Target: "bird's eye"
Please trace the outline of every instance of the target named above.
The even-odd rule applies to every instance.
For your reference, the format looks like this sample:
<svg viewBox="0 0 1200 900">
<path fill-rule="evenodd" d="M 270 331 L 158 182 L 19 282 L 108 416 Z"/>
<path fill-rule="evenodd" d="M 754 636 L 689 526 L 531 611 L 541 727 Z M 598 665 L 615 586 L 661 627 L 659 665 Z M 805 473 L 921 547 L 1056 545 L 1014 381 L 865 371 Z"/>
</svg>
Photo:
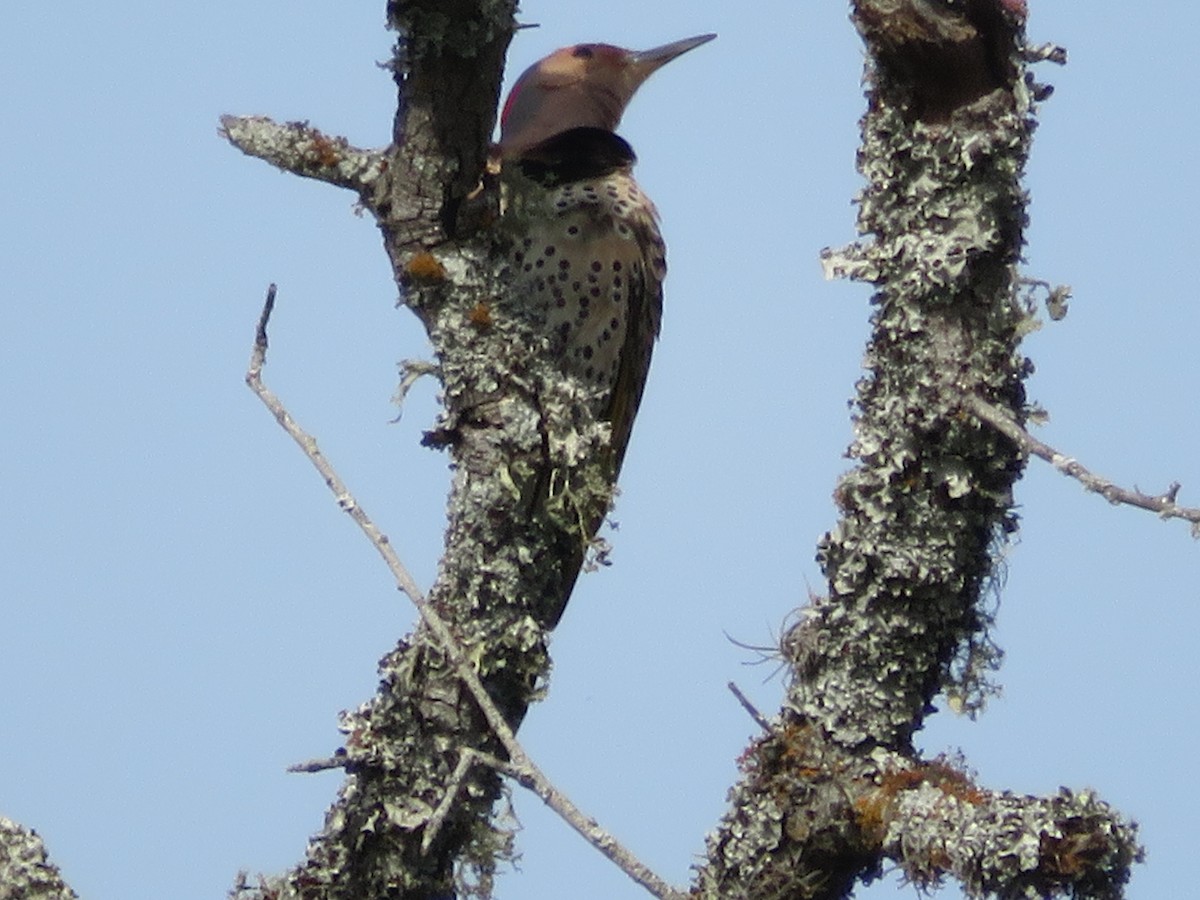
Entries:
<svg viewBox="0 0 1200 900">
<path fill-rule="evenodd" d="M 574 48 L 572 56 L 580 58 L 592 58 L 594 55 L 594 51 L 592 47 L 588 45 L 578 45 Z"/>
</svg>

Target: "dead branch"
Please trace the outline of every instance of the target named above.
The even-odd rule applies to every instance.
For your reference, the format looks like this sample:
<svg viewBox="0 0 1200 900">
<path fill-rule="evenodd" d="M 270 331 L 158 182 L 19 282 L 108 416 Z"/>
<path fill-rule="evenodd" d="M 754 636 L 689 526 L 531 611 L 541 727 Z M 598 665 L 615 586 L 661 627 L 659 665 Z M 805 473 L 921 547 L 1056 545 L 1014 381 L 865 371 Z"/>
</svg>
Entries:
<svg viewBox="0 0 1200 900">
<path fill-rule="evenodd" d="M 1010 415 L 979 397 L 969 396 L 963 399 L 963 406 L 981 421 L 991 426 L 1019 446 L 1025 454 L 1039 457 L 1064 474 L 1079 481 L 1086 490 L 1097 493 L 1113 504 L 1125 504 L 1154 512 L 1164 519 L 1178 518 L 1192 523 L 1192 535 L 1200 540 L 1200 509 L 1178 505 L 1175 500 L 1182 485 L 1175 481 L 1160 495 L 1148 495 L 1137 490 L 1124 488 L 1107 479 L 1093 473 L 1075 459 L 1060 452 L 1032 435 Z"/>
<path fill-rule="evenodd" d="M 421 847 L 427 852 L 437 839 L 473 765 L 483 763 L 517 781 L 537 795 L 570 826 L 656 898 L 672 898 L 681 896 L 552 784 L 519 743 L 503 714 L 497 707 L 450 628 L 429 603 L 402 562 L 386 535 L 376 526 L 320 450 L 314 437 L 300 427 L 279 398 L 263 383 L 262 374 L 268 347 L 268 326 L 276 301 L 276 285 L 271 284 L 259 319 L 246 382 L 315 467 L 333 493 L 339 508 L 348 513 L 383 559 L 401 591 L 410 599 L 433 634 L 504 748 L 508 762 L 469 747 L 460 748 L 459 757 L 443 795 L 425 824 Z M 341 754 L 327 761 L 314 761 L 292 770 L 307 771 L 346 766 L 346 759 Z"/>
</svg>

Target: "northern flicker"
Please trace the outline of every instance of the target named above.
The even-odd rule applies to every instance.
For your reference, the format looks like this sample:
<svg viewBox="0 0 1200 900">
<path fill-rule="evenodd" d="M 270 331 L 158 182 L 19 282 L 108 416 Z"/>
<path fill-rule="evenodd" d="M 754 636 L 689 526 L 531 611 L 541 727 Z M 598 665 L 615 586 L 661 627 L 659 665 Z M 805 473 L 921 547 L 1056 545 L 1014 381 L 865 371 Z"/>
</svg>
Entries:
<svg viewBox="0 0 1200 900">
<path fill-rule="evenodd" d="M 581 44 L 560 49 L 527 69 L 516 82 L 502 110 L 500 151 L 506 227 L 509 240 L 508 278 L 511 289 L 545 317 L 546 327 L 566 369 L 596 391 L 595 413 L 611 424 L 612 476 L 619 472 L 645 383 L 662 312 L 662 285 L 666 272 L 665 247 L 659 232 L 655 207 L 631 176 L 635 156 L 629 144 L 614 132 L 626 107 L 639 86 L 661 66 L 716 36 L 708 33 L 644 51 L 632 51 L 605 44 Z"/>
</svg>

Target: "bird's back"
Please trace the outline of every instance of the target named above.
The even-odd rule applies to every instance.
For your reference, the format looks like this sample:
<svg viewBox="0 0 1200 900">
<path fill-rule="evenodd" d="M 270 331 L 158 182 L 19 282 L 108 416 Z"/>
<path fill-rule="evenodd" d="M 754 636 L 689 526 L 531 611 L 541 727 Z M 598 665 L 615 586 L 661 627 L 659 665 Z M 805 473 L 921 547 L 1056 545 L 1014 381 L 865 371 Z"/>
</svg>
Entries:
<svg viewBox="0 0 1200 900">
<path fill-rule="evenodd" d="M 507 215 L 511 242 L 508 277 L 514 297 L 529 304 L 530 311 L 545 318 L 545 328 L 567 371 L 596 392 L 595 413 L 611 423 L 615 468 L 619 468 L 642 394 L 662 313 L 662 284 L 666 273 L 665 248 L 657 224 L 657 212 L 631 175 L 632 151 L 626 159 L 596 167 L 571 170 L 534 164 L 508 182 Z"/>
</svg>

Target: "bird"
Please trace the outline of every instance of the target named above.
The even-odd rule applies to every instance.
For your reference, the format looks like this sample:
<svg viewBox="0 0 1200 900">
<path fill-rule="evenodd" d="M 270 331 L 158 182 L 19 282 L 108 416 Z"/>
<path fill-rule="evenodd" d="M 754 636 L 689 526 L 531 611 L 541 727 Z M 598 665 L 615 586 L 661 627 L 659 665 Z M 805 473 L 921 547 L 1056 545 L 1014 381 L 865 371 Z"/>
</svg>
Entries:
<svg viewBox="0 0 1200 900">
<path fill-rule="evenodd" d="M 583 43 L 561 48 L 532 65 L 516 80 L 502 109 L 498 152 L 507 258 L 502 273 L 510 293 L 543 319 L 552 347 L 563 367 L 593 393 L 595 415 L 610 424 L 609 473 L 614 482 L 623 461 L 643 393 L 661 320 L 666 251 L 654 205 L 633 178 L 634 150 L 615 130 L 637 89 L 662 66 L 717 36 L 705 33 L 640 52 L 602 43 Z"/>
</svg>

